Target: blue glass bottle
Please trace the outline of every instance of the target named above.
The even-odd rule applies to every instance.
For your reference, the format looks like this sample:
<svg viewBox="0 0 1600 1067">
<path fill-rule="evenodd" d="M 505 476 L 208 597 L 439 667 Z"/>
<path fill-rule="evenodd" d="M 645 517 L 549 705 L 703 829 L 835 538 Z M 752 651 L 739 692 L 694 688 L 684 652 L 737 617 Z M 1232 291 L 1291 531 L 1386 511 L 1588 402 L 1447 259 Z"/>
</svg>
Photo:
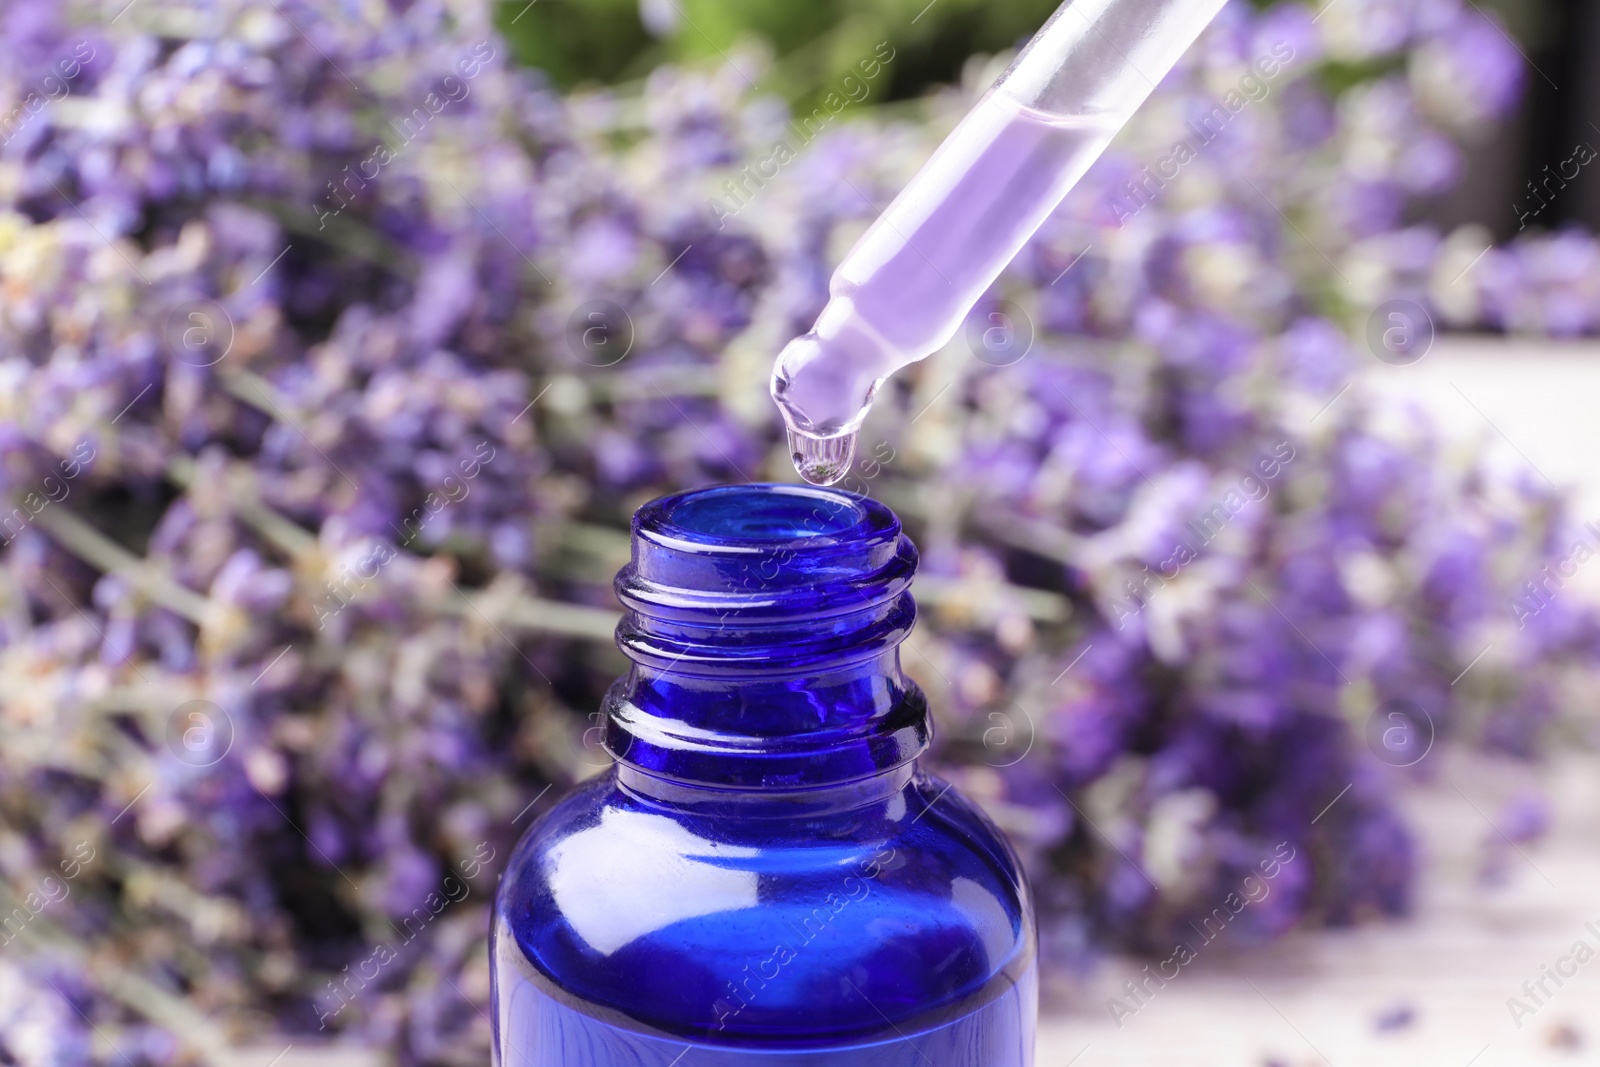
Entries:
<svg viewBox="0 0 1600 1067">
<path fill-rule="evenodd" d="M 900 671 L 898 647 L 912 629 L 915 550 L 890 509 L 866 498 L 807 486 L 749 485 L 700 490 L 654 501 L 634 516 L 633 559 L 616 580 L 626 613 L 617 641 L 634 666 L 606 695 L 602 738 L 616 764 L 554 805 L 518 843 L 497 895 L 492 939 L 496 1051 L 500 1067 L 1021 1067 L 1032 1064 L 1037 993 L 1035 933 L 1028 892 L 1015 855 L 992 824 L 950 786 L 916 767 L 931 734 L 926 699 Z"/>
</svg>

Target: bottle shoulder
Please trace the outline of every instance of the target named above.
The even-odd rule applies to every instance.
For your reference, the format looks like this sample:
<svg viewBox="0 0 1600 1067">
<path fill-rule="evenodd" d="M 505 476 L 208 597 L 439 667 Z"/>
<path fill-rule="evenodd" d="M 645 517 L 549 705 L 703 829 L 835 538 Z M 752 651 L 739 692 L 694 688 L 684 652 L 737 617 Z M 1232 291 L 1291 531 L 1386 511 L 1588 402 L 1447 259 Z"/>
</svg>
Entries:
<svg viewBox="0 0 1600 1067">
<path fill-rule="evenodd" d="M 1014 854 L 994 826 L 964 797 L 936 777 L 918 773 L 887 798 L 859 808 L 787 818 L 738 810 L 689 813 L 627 792 L 610 773 L 577 789 L 530 829 L 510 860 L 495 906 L 496 938 L 555 994 L 660 1031 L 736 1044 L 804 1032 L 821 1042 L 860 1038 L 966 1010 L 1010 987 L 1032 962 L 1034 936 L 1027 888 Z"/>
</svg>

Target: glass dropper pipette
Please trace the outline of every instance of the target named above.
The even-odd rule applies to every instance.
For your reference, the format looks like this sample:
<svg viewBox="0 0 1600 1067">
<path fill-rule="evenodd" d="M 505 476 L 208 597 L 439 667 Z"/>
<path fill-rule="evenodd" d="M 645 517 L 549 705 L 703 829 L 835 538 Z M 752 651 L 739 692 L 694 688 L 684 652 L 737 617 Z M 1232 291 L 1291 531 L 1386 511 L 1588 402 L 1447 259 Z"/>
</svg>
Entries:
<svg viewBox="0 0 1600 1067">
<path fill-rule="evenodd" d="M 879 384 L 892 372 L 935 353 L 951 340 L 974 305 L 1221 9 L 1226 0 L 1067 0 L 839 264 L 830 282 L 830 298 L 811 331 L 789 343 L 777 357 L 770 388 L 786 422 L 791 452 L 799 474 L 814 485 L 842 480 L 853 462 L 856 436 Z"/>
</svg>

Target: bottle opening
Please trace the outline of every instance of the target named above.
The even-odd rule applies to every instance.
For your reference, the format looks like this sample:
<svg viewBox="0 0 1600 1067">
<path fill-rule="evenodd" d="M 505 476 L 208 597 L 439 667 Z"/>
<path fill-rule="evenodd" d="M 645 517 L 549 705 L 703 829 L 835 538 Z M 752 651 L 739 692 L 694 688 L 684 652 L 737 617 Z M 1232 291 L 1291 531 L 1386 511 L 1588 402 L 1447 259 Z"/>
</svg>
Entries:
<svg viewBox="0 0 1600 1067">
<path fill-rule="evenodd" d="M 633 561 L 619 577 L 618 591 L 625 605 L 651 615 L 659 608 L 703 606 L 714 611 L 776 609 L 795 620 L 903 592 L 915 565 L 915 551 L 902 533 L 896 515 L 876 500 L 840 491 L 795 484 L 748 484 L 694 490 L 645 504 L 634 518 Z"/>
<path fill-rule="evenodd" d="M 664 515 L 668 527 L 709 543 L 723 542 L 780 543 L 821 538 L 843 538 L 872 526 L 872 514 L 857 498 L 837 492 L 821 492 L 799 486 L 773 485 L 722 486 L 669 499 Z"/>
</svg>

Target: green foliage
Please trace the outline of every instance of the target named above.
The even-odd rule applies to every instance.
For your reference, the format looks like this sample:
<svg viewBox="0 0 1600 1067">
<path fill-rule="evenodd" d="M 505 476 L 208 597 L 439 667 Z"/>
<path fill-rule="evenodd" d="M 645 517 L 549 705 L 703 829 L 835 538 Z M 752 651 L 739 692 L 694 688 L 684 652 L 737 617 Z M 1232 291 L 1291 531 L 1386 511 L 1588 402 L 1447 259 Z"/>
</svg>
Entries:
<svg viewBox="0 0 1600 1067">
<path fill-rule="evenodd" d="M 542 70 L 559 86 L 566 88 L 587 82 L 613 83 L 641 74 L 668 55 L 641 25 L 636 0 L 532 0 L 509 0 L 496 6 L 494 21 L 519 63 Z"/>
<path fill-rule="evenodd" d="M 520 63 L 544 70 L 561 89 L 592 83 L 613 84 L 641 78 L 659 63 L 717 61 L 740 43 L 758 39 L 771 46 L 776 63 L 760 77 L 759 88 L 782 95 L 799 109 L 810 109 L 883 40 L 895 48 L 896 58 L 873 101 L 915 98 L 932 86 L 954 82 L 968 56 L 1011 48 L 1032 35 L 1058 5 L 1059 0 L 749 0 L 649 0 L 673 17 L 676 27 L 662 39 L 652 35 L 641 20 L 638 0 L 500 0 L 495 21 Z M 1524 40 L 1547 40 L 1558 21 L 1549 0 L 1485 0 L 1483 7 L 1496 12 Z M 1394 70 L 1403 59 L 1392 57 L 1382 61 L 1330 65 L 1324 84 L 1336 93 Z M 1282 0 L 1248 0 L 1258 10 Z"/>
<path fill-rule="evenodd" d="M 1340 95 L 1357 85 L 1405 70 L 1405 57 L 1383 56 L 1362 61 L 1350 62 L 1329 61 L 1325 63 L 1320 73 L 1320 79 L 1325 89 L 1334 95 Z"/>
<path fill-rule="evenodd" d="M 559 87 L 567 88 L 587 82 L 613 83 L 641 77 L 662 60 L 697 61 L 718 59 L 739 43 L 757 38 L 770 44 L 777 61 L 764 75 L 761 88 L 779 93 L 795 104 L 814 104 L 882 40 L 894 47 L 897 56 L 881 99 L 918 97 L 929 86 L 954 80 L 969 55 L 1012 47 L 1032 34 L 1056 6 L 1056 0 L 863 0 L 660 0 L 667 11 L 677 9 L 676 26 L 664 39 L 654 39 L 642 24 L 636 0 L 536 0 L 504 0 L 497 11 L 496 26 L 506 35 L 519 61 L 545 70 Z"/>
</svg>

